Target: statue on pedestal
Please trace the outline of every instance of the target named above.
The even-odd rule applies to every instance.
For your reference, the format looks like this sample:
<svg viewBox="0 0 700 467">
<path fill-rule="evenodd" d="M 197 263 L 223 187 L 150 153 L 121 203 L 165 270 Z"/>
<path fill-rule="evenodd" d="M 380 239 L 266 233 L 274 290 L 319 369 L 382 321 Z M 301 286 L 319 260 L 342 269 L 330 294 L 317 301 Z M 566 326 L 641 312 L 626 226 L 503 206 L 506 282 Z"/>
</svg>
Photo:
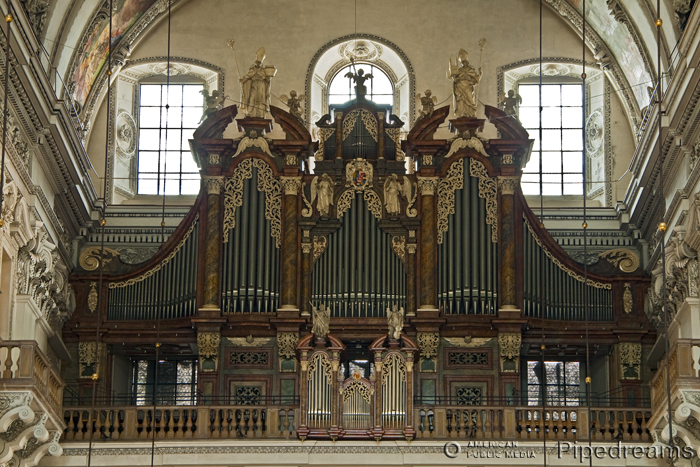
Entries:
<svg viewBox="0 0 700 467">
<path fill-rule="evenodd" d="M 391 308 L 387 307 L 387 316 L 389 333 L 388 334 L 390 339 L 399 340 L 404 326 L 404 311 L 403 307 L 398 308 L 398 305 L 395 305 Z"/>
<path fill-rule="evenodd" d="M 482 76 L 482 71 L 480 67 L 477 70 L 469 64 L 467 57 L 468 55 L 464 49 L 460 49 L 456 63 L 454 63 L 450 60 L 447 76 L 453 83 L 454 107 L 454 114 L 458 117 L 476 117 L 477 106 L 476 91 L 476 87 L 479 83 Z"/>
<path fill-rule="evenodd" d="M 359 69 L 356 74 L 352 72 L 346 73 L 345 77 L 352 79 L 355 84 L 355 94 L 358 99 L 364 99 L 367 93 L 367 89 L 364 83 L 367 79 L 373 79 L 373 75 L 370 74 L 364 75 L 364 69 Z"/>
<path fill-rule="evenodd" d="M 284 94 L 280 96 L 280 100 L 286 103 L 289 109 L 289 113 L 301 121 L 303 121 L 302 113 L 300 108 L 301 104 L 305 98 L 305 95 L 298 95 L 295 90 L 291 90 L 289 96 L 289 97 Z"/>
<path fill-rule="evenodd" d="M 311 203 L 318 197 L 318 201 L 316 207 L 322 217 L 328 217 L 330 210 L 330 206 L 333 205 L 334 184 L 332 179 L 328 174 L 324 174 L 320 177 L 315 177 L 311 184 Z"/>
<path fill-rule="evenodd" d="M 241 87 L 241 109 L 249 117 L 264 118 L 267 111 L 269 111 L 270 99 L 270 91 L 271 79 L 275 76 L 277 69 L 273 66 L 263 66 L 263 62 L 265 58 L 265 48 L 260 48 L 256 54 L 256 59 L 254 63 L 250 68 L 247 74 L 240 79 Z"/>
<path fill-rule="evenodd" d="M 424 96 L 419 95 L 421 94 L 416 94 L 416 99 L 421 108 L 419 111 L 419 115 L 418 119 L 421 119 L 425 117 L 431 117 L 434 111 L 434 108 L 437 103 L 437 97 L 432 95 L 431 89 L 425 90 Z"/>
<path fill-rule="evenodd" d="M 502 99 L 499 103 L 499 107 L 508 115 L 513 117 L 517 119 L 518 108 L 521 103 L 522 105 L 522 97 L 513 90 L 511 89 Z"/>
<path fill-rule="evenodd" d="M 317 338 L 326 338 L 329 332 L 330 320 L 330 308 L 325 306 L 324 304 L 320 304 L 318 308 L 311 304 L 312 308 L 312 315 L 313 319 L 312 334 Z"/>
</svg>

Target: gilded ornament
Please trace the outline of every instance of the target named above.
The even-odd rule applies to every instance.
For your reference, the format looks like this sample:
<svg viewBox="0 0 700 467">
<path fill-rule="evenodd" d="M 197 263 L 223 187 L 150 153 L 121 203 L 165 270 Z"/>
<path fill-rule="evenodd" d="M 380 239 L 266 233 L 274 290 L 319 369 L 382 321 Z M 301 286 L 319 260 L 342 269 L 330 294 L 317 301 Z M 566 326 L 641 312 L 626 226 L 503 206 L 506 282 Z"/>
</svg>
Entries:
<svg viewBox="0 0 700 467">
<path fill-rule="evenodd" d="M 426 166 L 430 166 L 433 165 L 433 156 L 431 155 L 423 155 L 421 159 L 421 163 Z"/>
<path fill-rule="evenodd" d="M 120 255 L 117 251 L 110 248 L 98 246 L 93 246 L 85 249 L 81 252 L 79 259 L 79 263 L 82 268 L 87 271 L 92 271 L 97 269 L 100 265 L 100 257 L 101 251 L 105 251 L 102 255 L 102 264 L 105 265 Z"/>
<path fill-rule="evenodd" d="M 202 371 L 215 371 L 218 367 L 219 352 L 221 336 L 219 332 L 198 332 L 197 336 L 197 340 L 200 362 L 201 364 L 205 360 L 212 360 L 214 363 L 214 369 L 202 369 Z"/>
<path fill-rule="evenodd" d="M 346 164 L 346 187 L 350 188 L 351 187 L 356 191 L 362 191 L 373 186 L 373 166 L 367 161 L 363 159 L 356 159 Z"/>
<path fill-rule="evenodd" d="M 310 254 L 312 251 L 313 245 L 309 243 L 302 243 L 301 245 L 303 254 Z"/>
<path fill-rule="evenodd" d="M 405 154 L 401 148 L 401 128 L 386 128 L 385 133 L 391 138 L 395 145 L 395 156 L 397 161 L 405 161 Z"/>
<path fill-rule="evenodd" d="M 460 150 L 466 148 L 470 148 L 474 150 L 485 157 L 489 157 L 484 148 L 483 143 L 478 137 L 472 137 L 468 139 L 462 138 L 457 138 L 452 141 L 450 149 L 444 158 L 447 159 Z"/>
<path fill-rule="evenodd" d="M 280 177 L 280 181 L 282 185 L 284 194 L 288 196 L 297 196 L 298 192 L 301 187 L 301 177 Z"/>
<path fill-rule="evenodd" d="M 236 223 L 235 214 L 237 207 L 242 206 L 243 198 L 243 180 L 252 178 L 252 167 L 256 168 L 258 172 L 257 190 L 266 193 L 265 218 L 271 222 L 271 235 L 276 241 L 276 247 L 280 247 L 281 223 L 281 184 L 273 175 L 272 169 L 265 161 L 253 158 L 242 160 L 235 169 L 232 177 L 225 179 L 224 215 L 223 232 L 223 242 L 227 244 L 229 237 L 229 231 L 235 227 Z"/>
<path fill-rule="evenodd" d="M 314 154 L 314 161 L 322 161 L 324 153 L 325 147 L 325 142 L 328 138 L 334 134 L 335 129 L 329 128 L 318 128 L 319 143 L 318 150 Z"/>
<path fill-rule="evenodd" d="M 452 163 L 447 173 L 445 178 L 440 181 L 437 190 L 438 195 L 437 204 L 437 238 L 438 244 L 442 244 L 444 237 L 444 233 L 448 230 L 449 224 L 448 219 L 449 215 L 455 213 L 455 191 L 463 188 L 464 178 L 464 159 L 460 159 Z"/>
<path fill-rule="evenodd" d="M 199 219 L 199 214 L 196 214 L 194 220 L 179 242 L 167 257 L 164 258 L 160 261 L 155 266 L 139 276 L 120 282 L 110 282 L 109 287 L 110 289 L 126 287 L 142 281 L 159 271 L 163 266 L 171 261 L 184 245 L 191 235 Z"/>
<path fill-rule="evenodd" d="M 330 386 L 332 379 L 332 369 L 331 362 L 328 356 L 325 352 L 318 352 L 313 354 L 311 358 L 308 363 L 308 379 L 312 380 L 315 375 L 317 371 L 323 371 L 326 377 L 326 381 Z"/>
<path fill-rule="evenodd" d="M 313 321 L 312 334 L 318 338 L 326 338 L 329 332 L 330 326 L 330 308 L 323 304 L 321 304 L 317 307 L 312 305 L 312 315 Z"/>
<path fill-rule="evenodd" d="M 631 283 L 625 283 L 624 286 L 623 300 L 624 312 L 628 314 L 632 313 L 633 307 L 633 300 L 631 290 Z"/>
<path fill-rule="evenodd" d="M 438 177 L 417 177 L 418 187 L 419 191 L 421 192 L 423 196 L 435 196 L 435 190 L 438 185 L 439 181 Z"/>
<path fill-rule="evenodd" d="M 498 338 L 499 348 L 501 367 L 501 371 L 516 372 L 518 371 L 522 337 L 520 333 L 499 333 Z M 515 366 L 508 367 L 505 365 L 510 362 Z"/>
<path fill-rule="evenodd" d="M 516 177 L 498 177 L 498 183 L 502 194 L 507 195 L 514 195 L 516 187 L 519 183 L 519 179 Z"/>
<path fill-rule="evenodd" d="M 88 294 L 87 302 L 89 311 L 93 313 L 97 310 L 98 301 L 97 282 L 91 282 L 90 284 L 90 290 Z"/>
<path fill-rule="evenodd" d="M 271 152 L 269 148 L 269 144 L 267 140 L 264 136 L 257 136 L 257 132 L 251 131 L 249 136 L 245 136 L 238 142 L 238 146 L 236 152 L 232 157 L 234 159 L 241 154 L 247 150 L 251 148 L 257 148 L 264 153 L 273 158 L 275 157 Z"/>
<path fill-rule="evenodd" d="M 470 172 L 471 176 L 478 177 L 479 181 L 478 185 L 479 193 L 479 197 L 486 199 L 486 223 L 492 226 L 492 243 L 498 243 L 497 202 L 497 187 L 496 180 L 490 177 L 484 165 L 475 159 L 470 159 Z"/>
<path fill-rule="evenodd" d="M 406 362 L 400 354 L 396 352 L 392 352 L 385 356 L 384 362 L 380 368 L 377 368 L 377 363 L 375 363 L 375 368 L 377 372 L 382 370 L 382 384 L 387 385 L 387 379 L 391 373 L 397 372 L 402 382 L 407 381 L 406 374 L 407 371 Z"/>
<path fill-rule="evenodd" d="M 381 220 L 382 216 L 382 204 L 378 195 L 372 190 L 363 190 L 363 197 L 366 202 L 368 208 L 376 218 Z M 356 191 L 352 189 L 348 189 L 341 194 L 341 195 L 338 199 L 336 208 L 338 219 L 342 218 L 345 212 L 350 208 L 351 204 L 355 197 Z"/>
<path fill-rule="evenodd" d="M 411 243 L 407 244 L 406 247 L 407 253 L 412 255 L 416 253 L 417 249 L 417 244 Z"/>
<path fill-rule="evenodd" d="M 313 216 L 313 207 L 311 203 L 307 198 L 305 193 L 306 187 L 306 183 L 302 181 L 301 193 L 302 197 L 302 201 L 305 207 L 301 211 L 303 217 L 308 218 Z"/>
<path fill-rule="evenodd" d="M 437 356 L 438 349 L 439 345 L 440 337 L 439 333 L 435 332 L 417 332 L 417 343 L 421 353 L 421 357 L 425 359 L 431 359 Z"/>
<path fill-rule="evenodd" d="M 507 165 L 511 165 L 514 163 L 513 158 L 513 154 L 503 154 L 502 159 L 502 164 Z"/>
<path fill-rule="evenodd" d="M 641 373 L 641 366 L 642 348 L 641 343 L 632 343 L 626 342 L 618 344 L 618 351 L 620 366 L 620 375 L 621 379 L 640 379 Z"/>
<path fill-rule="evenodd" d="M 204 176 L 203 179 L 208 195 L 219 195 L 224 185 L 223 177 L 219 176 Z"/>
<path fill-rule="evenodd" d="M 541 241 L 535 233 L 532 227 L 526 218 L 524 218 L 524 222 L 533 238 L 537 244 L 543 251 L 548 258 L 560 269 L 579 282 L 583 282 L 585 281 L 583 277 L 572 270 L 565 265 L 559 260 L 546 248 L 544 246 Z M 585 284 L 601 289 L 612 290 L 612 284 L 599 282 L 589 279 Z"/>
<path fill-rule="evenodd" d="M 257 338 L 252 335 L 249 335 L 245 337 L 226 338 L 230 343 L 235 346 L 246 347 L 258 347 L 266 345 L 273 339 L 270 337 Z"/>
<path fill-rule="evenodd" d="M 219 165 L 220 163 L 220 154 L 216 153 L 209 154 L 209 158 L 208 156 L 209 161 L 209 165 Z"/>
<path fill-rule="evenodd" d="M 298 163 L 298 159 L 296 155 L 289 155 L 289 154 L 285 156 L 285 165 L 290 166 L 296 166 Z"/>
<path fill-rule="evenodd" d="M 375 142 L 377 141 L 377 121 L 372 113 L 364 109 L 354 109 L 347 114 L 343 121 L 343 141 L 353 132 L 358 116 L 360 118 L 368 132 Z"/>
<path fill-rule="evenodd" d="M 443 337 L 444 340 L 452 346 L 457 347 L 465 347 L 470 348 L 477 347 L 481 347 L 489 343 L 493 338 L 477 338 L 470 336 L 466 336 L 462 338 Z"/>
<path fill-rule="evenodd" d="M 323 253 L 326 249 L 328 245 L 328 241 L 327 237 L 323 236 L 313 236 L 313 262 L 315 263 L 318 259 Z"/>
<path fill-rule="evenodd" d="M 620 248 L 618 249 L 614 249 L 608 250 L 599 254 L 600 257 L 606 259 L 611 264 L 619 268 L 623 273 L 631 273 L 637 270 L 640 264 L 639 258 L 632 250 Z"/>
<path fill-rule="evenodd" d="M 295 332 L 277 332 L 277 340 L 278 354 L 281 359 L 293 359 L 295 355 L 296 346 L 299 339 L 299 333 Z"/>
<path fill-rule="evenodd" d="M 402 262 L 405 263 L 406 249 L 406 240 L 405 236 L 393 236 L 391 240 L 391 245 L 393 250 Z"/>
</svg>

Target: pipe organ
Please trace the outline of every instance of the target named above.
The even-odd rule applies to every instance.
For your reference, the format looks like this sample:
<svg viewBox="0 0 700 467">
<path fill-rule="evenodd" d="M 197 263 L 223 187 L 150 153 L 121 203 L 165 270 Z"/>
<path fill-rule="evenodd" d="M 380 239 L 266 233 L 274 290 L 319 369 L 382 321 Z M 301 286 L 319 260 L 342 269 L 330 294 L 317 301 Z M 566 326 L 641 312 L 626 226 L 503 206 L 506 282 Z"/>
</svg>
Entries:
<svg viewBox="0 0 700 467">
<path fill-rule="evenodd" d="M 457 406 L 478 405 L 520 389 L 527 365 L 519 363 L 547 329 L 547 346 L 569 341 L 574 349 L 585 319 L 596 325 L 591 335 L 603 346 L 623 339 L 640 341 L 646 330 L 642 302 L 648 282 L 625 252 L 618 249 L 585 271 L 559 247 L 529 208 L 518 185 L 522 168 L 528 161 L 532 140 L 518 122 L 493 107 L 485 106 L 486 119 L 462 117 L 448 121 L 449 139 L 436 138 L 450 112 L 447 106 L 419 119 L 402 141 L 403 123 L 386 108 L 359 97 L 320 119 L 313 127 L 317 142 L 300 120 L 281 109 L 271 106 L 272 120 L 239 116 L 235 105 L 209 115 L 189 143 L 203 179 L 201 194 L 186 218 L 152 259 L 134 267 L 105 251 L 103 274 L 83 263 L 71 278 L 79 306 L 64 330 L 64 340 L 85 346 L 94 339 L 99 322 L 103 344 L 119 344 L 133 358 L 156 341 L 197 361 L 197 401 L 247 401 L 258 406 L 280 399 L 290 403 L 279 409 L 280 427 L 302 438 L 411 439 L 415 434 L 415 415 L 423 427 L 435 411 L 414 405 L 418 401 L 450 400 L 455 424 L 472 412 Z M 485 124 L 494 125 L 500 137 L 483 139 Z M 223 138 L 229 124 L 239 127 L 238 138 Z M 285 139 L 270 139 L 273 124 L 285 134 Z M 350 365 L 368 370 L 344 373 Z M 642 382 L 634 380 L 625 387 L 639 388 Z M 98 256 L 101 250 L 93 245 L 89 253 Z M 92 380 L 78 378 L 87 388 Z"/>
</svg>

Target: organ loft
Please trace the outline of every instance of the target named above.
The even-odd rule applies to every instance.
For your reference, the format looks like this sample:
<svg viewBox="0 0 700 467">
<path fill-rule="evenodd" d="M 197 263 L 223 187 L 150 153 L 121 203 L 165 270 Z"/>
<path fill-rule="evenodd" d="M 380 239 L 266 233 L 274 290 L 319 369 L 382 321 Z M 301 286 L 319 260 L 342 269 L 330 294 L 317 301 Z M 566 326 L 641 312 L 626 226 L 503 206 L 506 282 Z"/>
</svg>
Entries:
<svg viewBox="0 0 700 467">
<path fill-rule="evenodd" d="M 697 103 L 700 17 L 694 2 L 507 0 L 461 4 L 407 0 L 400 11 L 386 2 L 331 0 L 316 5 L 178 0 L 60 1 L 0 0 L 0 143 L 0 466 L 223 466 L 395 465 L 439 467 L 459 463 L 496 466 L 512 463 L 565 467 L 580 460 L 596 466 L 694 466 L 700 452 L 700 340 L 697 251 L 700 246 L 700 108 Z M 606 455 L 583 459 L 585 447 L 601 447 Z M 630 450 L 623 460 L 608 454 L 613 447 Z"/>
</svg>

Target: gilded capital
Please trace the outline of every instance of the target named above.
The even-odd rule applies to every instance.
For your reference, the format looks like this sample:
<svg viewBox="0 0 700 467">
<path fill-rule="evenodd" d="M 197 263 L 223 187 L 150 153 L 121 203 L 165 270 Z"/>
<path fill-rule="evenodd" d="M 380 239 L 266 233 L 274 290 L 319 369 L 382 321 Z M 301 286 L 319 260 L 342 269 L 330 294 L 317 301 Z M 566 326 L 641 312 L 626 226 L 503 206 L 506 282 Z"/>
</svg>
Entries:
<svg viewBox="0 0 700 467">
<path fill-rule="evenodd" d="M 219 195 L 224 185 L 224 181 L 222 176 L 204 176 L 203 180 L 208 194 L 213 195 Z"/>
<path fill-rule="evenodd" d="M 418 185 L 420 192 L 425 196 L 434 196 L 439 181 L 438 177 L 417 177 Z"/>
<path fill-rule="evenodd" d="M 297 192 L 298 193 L 301 186 L 301 177 L 279 177 L 282 184 L 285 195 L 297 196 Z"/>
<path fill-rule="evenodd" d="M 303 254 L 310 254 L 313 248 L 313 245 L 310 243 L 302 243 L 302 246 L 301 244 Z"/>
<path fill-rule="evenodd" d="M 519 178 L 515 177 L 499 176 L 498 179 L 498 183 L 502 194 L 509 195 L 515 195 L 515 190 L 519 182 Z"/>
<path fill-rule="evenodd" d="M 406 249 L 409 255 L 410 254 L 415 254 L 417 250 L 417 244 L 408 243 L 410 244 L 406 244 Z"/>
</svg>

